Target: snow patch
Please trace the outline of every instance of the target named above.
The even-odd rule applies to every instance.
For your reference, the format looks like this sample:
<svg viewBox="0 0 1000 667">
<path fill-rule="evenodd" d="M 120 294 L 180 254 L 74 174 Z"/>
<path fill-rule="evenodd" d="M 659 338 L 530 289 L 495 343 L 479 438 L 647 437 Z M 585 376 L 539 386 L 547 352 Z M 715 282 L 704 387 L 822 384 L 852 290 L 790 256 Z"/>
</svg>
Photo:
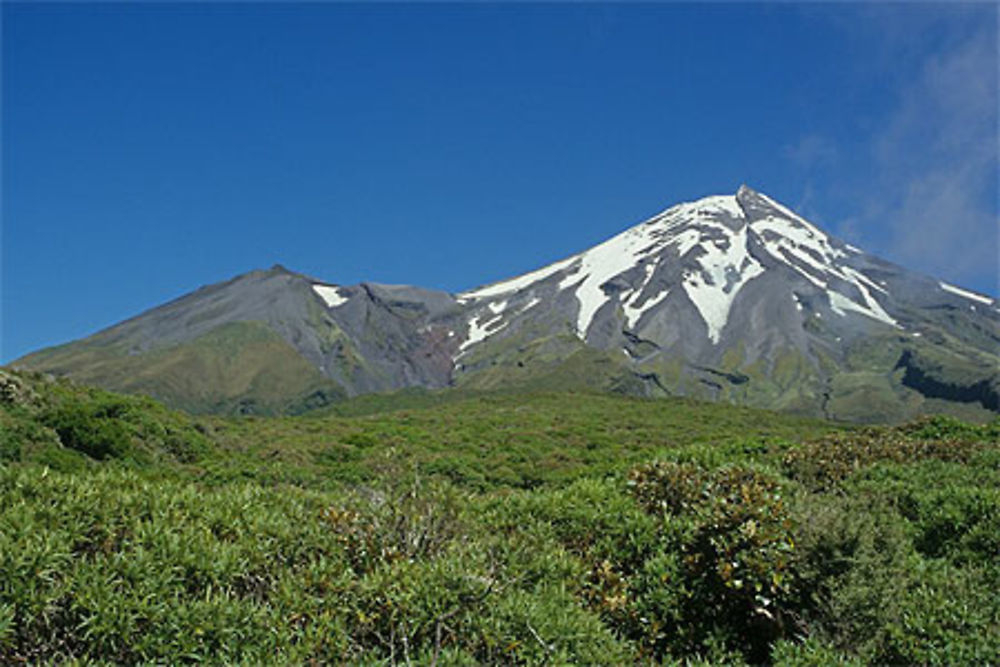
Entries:
<svg viewBox="0 0 1000 667">
<path fill-rule="evenodd" d="M 683 257 L 686 253 L 698 244 L 701 239 L 701 234 L 698 230 L 692 229 L 688 229 L 675 236 L 671 240 L 670 245 L 674 245 L 679 257 Z"/>
<path fill-rule="evenodd" d="M 680 257 L 700 243 L 709 244 L 699 227 L 707 227 L 728 237 L 729 246 L 726 257 L 733 253 L 733 267 L 741 277 L 722 301 L 726 304 L 705 308 L 720 310 L 727 316 L 732 297 L 742 284 L 764 269 L 750 257 L 749 273 L 744 275 L 741 263 L 746 257 L 745 225 L 741 229 L 739 240 L 732 238 L 732 231 L 718 220 L 721 215 L 744 219 L 742 210 L 733 196 L 712 196 L 690 203 L 678 204 L 643 224 L 638 225 L 579 255 L 579 263 L 571 274 L 566 276 L 559 285 L 560 290 L 572 288 L 580 305 L 576 326 L 577 335 L 584 340 L 596 313 L 611 298 L 601 288 L 608 280 L 640 265 L 646 255 L 667 245 L 674 246 Z M 629 325 L 667 295 L 661 292 L 653 302 L 648 302 L 638 311 L 633 300 L 624 304 Z M 655 267 L 647 264 L 644 284 L 632 293 L 638 296 L 649 280 Z M 674 227 L 681 224 L 692 225 L 678 234 L 667 233 Z M 724 274 L 718 289 L 722 292 L 728 276 Z M 709 299 L 714 303 L 718 298 L 713 296 Z"/>
<path fill-rule="evenodd" d="M 651 299 L 647 299 L 642 306 L 636 306 L 635 304 L 641 291 L 637 291 L 637 295 L 622 305 L 625 315 L 626 324 L 627 328 L 632 329 L 638 322 L 641 318 L 643 314 L 660 304 L 670 293 L 670 289 L 665 289 Z"/>
<path fill-rule="evenodd" d="M 765 244 L 778 246 L 786 249 L 798 259 L 818 267 L 827 268 L 837 259 L 846 256 L 843 252 L 830 244 L 827 236 L 816 228 L 808 224 L 798 225 L 792 225 L 786 220 L 772 216 L 751 223 L 753 230 L 763 238 L 768 231 L 772 233 L 771 239 L 765 239 Z"/>
<path fill-rule="evenodd" d="M 663 243 L 656 240 L 658 226 L 640 225 L 618 235 L 580 255 L 578 267 L 560 282 L 559 289 L 564 290 L 574 286 L 579 306 L 576 327 L 577 334 L 581 339 L 585 339 L 587 331 L 596 313 L 610 298 L 600 287 L 608 280 L 637 266 L 648 252 L 651 246 L 658 246 Z"/>
<path fill-rule="evenodd" d="M 509 301 L 504 300 L 497 302 L 491 302 L 486 305 L 487 312 L 480 312 L 469 322 L 469 330 L 467 339 L 460 345 L 459 353 L 455 358 L 456 360 L 463 355 L 470 347 L 503 330 L 510 324 L 512 317 L 500 323 L 508 309 Z M 529 302 L 517 310 L 514 316 L 522 313 L 541 302 L 539 298 L 533 297 Z M 454 332 L 449 332 L 450 337 Z"/>
<path fill-rule="evenodd" d="M 869 317 L 880 320 L 897 328 L 901 328 L 895 320 L 883 309 L 881 305 L 866 288 L 861 282 L 855 282 L 855 284 L 861 292 L 865 300 Z"/>
<path fill-rule="evenodd" d="M 323 284 L 313 284 L 312 289 L 322 298 L 329 308 L 335 308 L 347 302 L 348 298 L 342 296 L 339 292 L 337 287 Z"/>
<path fill-rule="evenodd" d="M 735 197 L 730 195 L 722 195 L 720 196 L 709 196 L 695 202 L 698 208 L 699 213 L 703 212 L 712 213 L 722 213 L 734 218 L 741 219 L 745 217 L 742 209 L 739 205 Z"/>
<path fill-rule="evenodd" d="M 938 283 L 942 289 L 948 292 L 955 294 L 964 298 L 972 300 L 989 305 L 993 303 L 994 299 L 981 295 L 977 294 L 961 288 L 942 282 Z"/>
<path fill-rule="evenodd" d="M 729 239 L 706 242 L 700 246 L 706 253 L 698 259 L 702 271 L 688 274 L 683 281 L 684 288 L 701 315 L 708 328 L 708 335 L 713 344 L 718 343 L 722 330 L 727 322 L 730 309 L 737 294 L 745 284 L 765 271 L 764 267 L 749 254 L 747 248 L 747 229 L 744 225 L 737 233 L 726 230 Z"/>
<path fill-rule="evenodd" d="M 827 293 L 832 310 L 841 316 L 850 310 L 893 326 L 899 326 L 874 296 L 888 294 L 884 284 L 843 263 L 849 253 L 862 254 L 860 248 L 834 241 L 817 227 L 781 204 L 761 194 L 770 209 L 766 216 L 749 224 L 732 224 L 747 219 L 735 196 L 724 195 L 678 204 L 584 252 L 517 277 L 456 295 L 461 303 L 480 302 L 484 306 L 469 323 L 469 338 L 461 345 L 462 352 L 507 326 L 510 320 L 540 303 L 538 295 L 523 291 L 544 280 L 558 281 L 556 290 L 571 292 L 579 305 L 574 326 L 578 336 L 584 340 L 597 312 L 612 299 L 622 307 L 626 327 L 633 328 L 645 313 L 661 304 L 672 291 L 666 287 L 641 301 L 659 264 L 647 255 L 668 250 L 670 256 L 686 257 L 681 285 L 705 322 L 713 345 L 718 343 L 737 295 L 745 284 L 765 272 L 765 268 L 750 252 L 750 236 L 761 242 L 766 252 Z M 632 271 L 631 286 L 624 292 L 603 291 L 609 280 Z M 976 301 L 991 304 L 995 301 L 942 283 L 942 288 Z M 830 287 L 845 283 L 852 286 L 850 298 Z M 793 293 L 796 310 L 804 311 L 803 302 Z M 518 306 L 527 295 L 533 297 L 524 305 Z"/>
<path fill-rule="evenodd" d="M 498 332 L 507 326 L 507 322 L 502 323 L 499 327 L 493 327 L 502 317 L 502 315 L 497 315 L 488 319 L 484 319 L 484 315 L 480 314 L 470 320 L 469 326 L 468 337 L 459 347 L 459 354 L 455 357 L 456 360 L 463 355 L 473 345 L 482 341 L 489 336 Z"/>
<path fill-rule="evenodd" d="M 570 266 L 578 260 L 578 256 L 574 256 L 506 281 L 496 283 L 476 289 L 461 293 L 457 298 L 462 302 L 495 296 L 503 295 L 515 292 L 534 283 L 538 282 Z"/>
<path fill-rule="evenodd" d="M 761 193 L 757 193 L 760 198 L 773 208 L 778 211 L 787 218 L 795 221 L 801 224 L 819 234 L 824 235 L 815 226 L 793 211 L 782 204 Z"/>
<path fill-rule="evenodd" d="M 867 295 L 868 307 L 859 304 L 847 297 L 837 292 L 830 291 L 828 294 L 831 309 L 837 314 L 841 316 L 846 316 L 846 310 L 850 310 L 899 328 L 899 326 L 881 307 L 881 306 Z"/>
<path fill-rule="evenodd" d="M 821 231 L 779 205 L 775 206 L 802 224 L 789 224 L 788 220 L 770 216 L 751 224 L 753 230 L 760 235 L 768 252 L 777 259 L 782 260 L 806 279 L 827 291 L 831 307 L 836 313 L 843 316 L 846 310 L 851 310 L 898 328 L 898 324 L 884 309 L 873 295 L 872 290 L 888 295 L 886 289 L 863 273 L 849 266 L 838 264 L 838 260 L 846 256 L 843 251 L 831 245 L 829 238 Z M 861 302 L 855 301 L 829 288 L 829 280 L 832 276 L 854 286 L 862 295 Z M 849 246 L 849 250 L 857 250 Z"/>
<path fill-rule="evenodd" d="M 844 274 L 845 273 L 852 278 L 856 285 L 860 281 L 877 290 L 884 294 L 888 294 L 888 291 L 884 288 L 885 282 L 882 281 L 881 285 L 877 283 L 861 272 L 854 269 L 848 266 L 843 267 Z"/>
<path fill-rule="evenodd" d="M 708 226 L 729 234 L 729 228 L 720 222 L 720 217 L 746 219 L 734 195 L 707 196 L 694 202 L 678 204 L 584 252 L 515 278 L 460 293 L 457 298 L 462 304 L 488 298 L 509 295 L 562 272 L 567 272 L 558 285 L 559 290 L 572 289 L 579 304 L 576 325 L 577 336 L 584 339 L 597 311 L 612 298 L 601 289 L 607 281 L 641 264 L 644 256 L 668 244 L 676 248 L 679 255 L 683 255 L 703 241 L 702 227 Z M 723 288 L 728 277 L 723 276 L 716 290 L 725 295 L 719 305 L 705 306 L 707 310 L 719 311 L 728 314 L 728 305 L 743 282 L 756 274 L 759 264 L 752 260 L 747 274 L 742 267 L 733 265 L 740 278 L 728 292 Z M 666 297 L 665 291 L 638 310 L 634 301 L 625 303 L 630 323 Z M 470 323 L 470 337 L 466 345 L 477 343 L 484 324 L 479 316 Z M 505 301 L 500 304 L 489 304 L 490 310 L 498 315 L 507 306 Z M 676 234 L 669 233 L 674 227 L 692 225 Z M 653 266 L 649 264 L 643 287 L 651 275 Z M 634 298 L 643 290 L 639 288 L 628 295 Z M 718 296 L 707 297 L 713 303 L 719 300 Z M 523 308 L 520 313 L 533 306 L 533 302 Z M 745 246 L 739 251 L 745 253 Z"/>
</svg>

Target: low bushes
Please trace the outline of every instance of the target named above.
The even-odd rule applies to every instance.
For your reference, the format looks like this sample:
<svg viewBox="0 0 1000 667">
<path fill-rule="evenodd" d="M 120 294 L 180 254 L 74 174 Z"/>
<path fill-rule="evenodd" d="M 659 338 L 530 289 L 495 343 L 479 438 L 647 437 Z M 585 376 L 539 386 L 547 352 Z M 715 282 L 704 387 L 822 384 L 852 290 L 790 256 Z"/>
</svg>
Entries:
<svg viewBox="0 0 1000 667">
<path fill-rule="evenodd" d="M 831 489 L 860 470 L 877 463 L 912 463 L 928 460 L 967 463 L 988 444 L 982 441 L 967 439 L 954 439 L 936 440 L 920 438 L 915 439 L 898 430 L 884 430 L 868 429 L 862 432 L 847 434 L 833 434 L 792 449 L 785 455 L 783 461 L 784 467 L 790 476 L 818 490 Z"/>
<path fill-rule="evenodd" d="M 41 463 L 57 469 L 70 470 L 85 467 L 87 461 L 119 460 L 146 465 L 157 462 L 191 463 L 211 453 L 214 449 L 203 427 L 184 414 L 169 410 L 149 398 L 124 396 L 30 373 L 11 373 L 0 370 L 0 461 Z"/>
<path fill-rule="evenodd" d="M 579 564 L 554 543 L 519 534 L 512 539 L 496 535 L 478 523 L 467 529 L 463 517 L 470 499 L 449 487 L 390 486 L 377 491 L 335 494 L 264 488 L 249 482 L 207 490 L 189 482 L 146 479 L 138 472 L 106 467 L 84 477 L 31 467 L 0 468 L 0 663 L 62 661 L 72 658 L 118 662 L 207 660 L 288 663 L 312 658 L 334 663 L 391 661 L 520 663 L 550 660 L 621 663 L 629 652 L 596 615 L 578 605 L 566 584 L 581 575 Z"/>
<path fill-rule="evenodd" d="M 255 419 L 238 425 L 267 434 L 274 446 L 258 449 L 228 440 L 224 452 L 212 450 L 213 439 L 235 431 L 216 421 L 195 422 L 154 403 L 56 384 L 26 402 L 0 406 L 0 663 L 87 661 L 123 663 L 204 661 L 261 663 L 574 664 L 658 663 L 915 664 L 990 663 L 1000 654 L 1000 512 L 1000 446 L 996 428 L 937 419 L 895 429 L 861 429 L 802 443 L 785 434 L 657 443 L 658 459 L 635 465 L 640 445 L 612 465 L 604 452 L 590 468 L 561 467 L 560 456 L 579 467 L 611 431 L 592 431 L 606 422 L 544 422 L 548 438 L 563 448 L 538 449 L 510 435 L 504 412 L 471 456 L 453 457 L 438 436 L 453 429 L 452 415 L 439 405 L 432 412 L 357 420 L 343 439 L 329 433 L 326 420 Z M 289 429 L 328 445 L 302 449 L 283 446 Z M 419 431 L 400 435 L 411 420 L 420 424 Z"/>
<path fill-rule="evenodd" d="M 124 459 L 147 463 L 154 458 L 169 457 L 180 462 L 191 462 L 210 451 L 209 441 L 183 417 L 168 410 L 148 399 L 126 398 L 94 391 L 95 395 L 69 396 L 44 410 L 39 417 L 40 423 L 54 430 L 63 446 L 80 452 L 95 460 Z"/>
</svg>

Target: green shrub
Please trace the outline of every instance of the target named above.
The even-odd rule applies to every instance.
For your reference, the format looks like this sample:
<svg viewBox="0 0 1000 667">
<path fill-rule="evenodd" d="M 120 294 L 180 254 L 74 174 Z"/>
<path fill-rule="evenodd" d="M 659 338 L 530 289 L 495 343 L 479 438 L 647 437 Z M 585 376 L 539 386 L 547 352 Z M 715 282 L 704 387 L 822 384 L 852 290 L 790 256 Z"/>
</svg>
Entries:
<svg viewBox="0 0 1000 667">
<path fill-rule="evenodd" d="M 928 460 L 934 460 L 967 463 L 988 445 L 982 441 L 962 439 L 935 440 L 931 439 L 912 439 L 901 429 L 867 429 L 853 433 L 833 434 L 804 444 L 787 452 L 783 458 L 783 466 L 789 475 L 819 490 L 833 488 L 863 468 L 879 462 L 910 463 Z"/>
<path fill-rule="evenodd" d="M 772 664 L 776 667 L 826 667 L 832 665 L 838 665 L 860 667 L 867 663 L 856 657 L 848 656 L 834 647 L 814 637 L 810 637 L 800 642 L 784 639 L 780 640 L 774 645 L 771 655 Z"/>
<path fill-rule="evenodd" d="M 573 554 L 587 560 L 613 558 L 620 563 L 640 564 L 648 551 L 656 546 L 658 522 L 638 506 L 617 480 L 582 479 L 567 487 L 506 494 L 486 503 L 487 510 L 481 519 L 494 533 L 513 537 L 530 529 L 556 541 Z"/>
<path fill-rule="evenodd" d="M 899 432 L 910 438 L 920 440 L 969 440 L 990 442 L 995 444 L 1000 442 L 1000 417 L 988 423 L 980 425 L 963 422 L 952 417 L 941 415 L 924 417 L 908 424 L 898 427 Z"/>
<path fill-rule="evenodd" d="M 890 500 L 898 512 L 898 519 L 905 521 L 912 531 L 913 544 L 917 551 L 930 558 L 947 558 L 957 564 L 995 562 L 1000 549 L 1000 470 L 932 460 L 914 464 L 879 464 L 857 476 L 849 488 L 854 495 L 880 495 Z"/>
<path fill-rule="evenodd" d="M 976 562 L 1000 555 L 1000 533 L 1000 493 L 995 489 L 961 487 L 941 488 L 926 488 L 924 493 L 912 496 L 909 503 L 912 515 L 904 515 L 914 523 L 918 531 L 915 541 L 916 549 L 931 558 L 950 556 L 955 557 L 958 562 Z"/>
<path fill-rule="evenodd" d="M 34 447 L 30 453 L 22 458 L 33 463 L 62 472 L 78 472 L 86 469 L 93 462 L 86 455 L 73 449 L 69 449 L 56 442 Z"/>
<path fill-rule="evenodd" d="M 908 578 L 908 569 L 915 555 L 904 524 L 886 501 L 876 498 L 845 498 L 840 496 L 807 494 L 799 497 L 791 504 L 796 526 L 797 547 L 792 567 L 793 573 L 794 607 L 804 621 L 803 625 L 838 648 L 871 659 L 884 637 L 886 621 L 898 617 L 901 594 Z"/>
<path fill-rule="evenodd" d="M 883 641 L 874 656 L 875 661 L 887 664 L 973 665 L 994 663 L 1000 655 L 1000 606 L 995 587 L 974 568 L 959 568 L 941 560 L 922 560 L 913 564 L 907 584 L 902 590 L 898 615 L 888 620 Z"/>
<path fill-rule="evenodd" d="M 98 460 L 113 458 L 124 458 L 135 453 L 131 432 L 127 425 L 121 418 L 127 408 L 121 403 L 94 404 L 72 401 L 46 412 L 43 418 L 45 424 L 56 431 L 63 445 Z"/>
<path fill-rule="evenodd" d="M 994 550 L 996 524 L 978 518 L 970 530 L 969 523 L 984 507 L 978 499 L 985 489 L 972 493 L 950 484 L 943 471 L 957 466 L 934 461 L 915 466 L 892 465 L 873 468 L 873 478 L 857 480 L 844 495 L 801 494 L 792 505 L 797 529 L 797 552 L 793 564 L 795 605 L 814 641 L 870 664 L 978 664 L 1000 655 L 996 636 L 1000 621 L 1000 605 L 994 593 L 998 581 L 995 555 L 966 547 L 969 534 L 990 535 Z M 784 647 L 777 655 L 796 665 L 808 657 L 805 648 Z M 917 489 L 899 485 L 898 480 L 923 480 L 917 500 L 906 497 Z M 928 478 L 943 482 L 939 489 L 927 486 Z M 915 511 L 908 521 L 900 511 Z M 954 520 L 954 530 L 940 527 Z"/>
<path fill-rule="evenodd" d="M 650 655 L 718 654 L 727 650 L 742 651 L 748 660 L 765 660 L 771 642 L 785 632 L 784 608 L 789 597 L 789 566 L 794 547 L 791 523 L 778 479 L 757 468 L 729 466 L 710 471 L 690 464 L 659 462 L 635 468 L 629 475 L 629 487 L 641 507 L 661 520 L 658 547 L 635 573 L 603 565 L 595 575 L 605 589 L 627 588 L 624 604 L 614 595 L 605 598 L 607 604 L 627 607 L 632 633 Z"/>
<path fill-rule="evenodd" d="M 0 462 L 19 461 L 22 455 L 22 443 L 25 439 L 24 429 L 21 423 L 15 422 L 14 420 L 0 419 Z"/>
<path fill-rule="evenodd" d="M 373 491 L 354 497 L 345 505 L 327 507 L 321 516 L 344 549 L 346 558 L 355 574 L 365 574 L 382 565 L 402 560 L 410 561 L 427 559 L 436 555 L 463 530 L 459 517 L 462 498 L 453 487 L 436 484 L 422 488 L 415 484 L 411 486 L 394 485 L 386 491 Z"/>
<path fill-rule="evenodd" d="M 62 445 L 96 460 L 125 459 L 148 463 L 153 458 L 161 458 L 165 455 L 179 462 L 191 462 L 205 455 L 211 449 L 208 441 L 186 418 L 170 412 L 150 399 L 123 397 L 95 390 L 88 393 L 67 393 L 53 401 L 39 416 L 40 423 L 55 431 Z"/>
<path fill-rule="evenodd" d="M 150 661 L 171 662 L 198 657 L 261 659 L 276 622 L 266 601 L 285 581 L 295 581 L 298 571 L 310 563 L 326 560 L 333 568 L 346 568 L 334 558 L 340 549 L 319 520 L 322 504 L 312 497 L 233 484 L 212 492 L 185 483 L 144 480 L 135 473 L 106 467 L 86 476 L 56 473 L 32 465 L 16 469 L 0 470 L 0 600 L 0 607 L 13 609 L 13 630 L 7 632 L 0 662 L 65 660 L 72 657 L 122 662 Z"/>
</svg>

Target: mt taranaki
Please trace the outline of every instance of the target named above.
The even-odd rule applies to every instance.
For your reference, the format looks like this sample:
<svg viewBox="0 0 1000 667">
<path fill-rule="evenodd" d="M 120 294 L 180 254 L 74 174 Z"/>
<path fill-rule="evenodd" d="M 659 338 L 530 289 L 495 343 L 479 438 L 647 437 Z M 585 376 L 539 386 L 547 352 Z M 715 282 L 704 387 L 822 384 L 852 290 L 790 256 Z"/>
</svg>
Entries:
<svg viewBox="0 0 1000 667">
<path fill-rule="evenodd" d="M 300 411 L 352 395 L 413 387 L 487 389 L 512 388 L 609 390 L 647 396 L 685 395 L 857 421 L 899 420 L 923 412 L 949 412 L 976 418 L 1000 411 L 1000 310 L 995 300 L 910 271 L 835 239 L 776 201 L 745 186 L 735 193 L 678 204 L 590 249 L 524 275 L 457 294 L 414 287 L 366 283 L 341 287 L 275 266 L 200 289 L 79 341 L 35 352 L 13 363 L 117 390 L 146 393 L 175 406 L 197 411 L 246 412 Z"/>
</svg>

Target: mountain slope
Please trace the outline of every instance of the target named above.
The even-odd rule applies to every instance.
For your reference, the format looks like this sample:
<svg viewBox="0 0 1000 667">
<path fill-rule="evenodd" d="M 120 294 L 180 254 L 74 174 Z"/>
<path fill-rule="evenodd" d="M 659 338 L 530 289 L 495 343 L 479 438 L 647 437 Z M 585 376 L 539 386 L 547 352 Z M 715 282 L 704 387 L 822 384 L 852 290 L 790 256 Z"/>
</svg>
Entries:
<svg viewBox="0 0 1000 667">
<path fill-rule="evenodd" d="M 743 187 L 734 195 L 715 196 L 675 206 L 593 248 L 524 275 L 455 295 L 412 287 L 371 284 L 336 286 L 276 267 L 202 289 L 79 342 L 29 355 L 16 365 L 72 376 L 115 389 L 145 392 L 190 410 L 296 411 L 356 394 L 406 388 L 587 388 L 645 395 L 681 394 L 838 418 L 868 421 L 899 420 L 924 411 L 951 411 L 971 418 L 1000 409 L 1000 314 L 993 299 L 903 269 L 839 241 L 766 195 Z"/>
<path fill-rule="evenodd" d="M 542 322 L 548 333 L 570 333 L 589 346 L 621 355 L 634 378 L 643 378 L 649 393 L 680 393 L 856 419 L 900 418 L 926 407 L 926 398 L 952 400 L 996 411 L 1000 318 L 993 300 L 905 270 L 837 240 L 767 196 L 744 187 L 734 196 L 717 196 L 675 206 L 589 250 L 517 278 L 465 292 L 458 297 L 469 311 L 470 329 L 458 358 L 459 383 L 463 373 L 475 374 L 508 359 L 514 339 L 527 351 Z M 975 398 L 957 387 L 980 386 Z M 947 352 L 947 363 L 925 363 Z M 954 375 L 946 382 L 940 372 L 947 367 Z"/>
<path fill-rule="evenodd" d="M 77 342 L 40 351 L 17 361 L 16 366 L 42 370 L 117 390 L 147 393 L 170 404 L 198 412 L 262 412 L 299 411 L 353 394 L 415 386 L 440 387 L 447 385 L 451 365 L 450 352 L 415 332 L 428 315 L 455 305 L 450 295 L 411 288 L 365 284 L 346 289 L 325 285 L 276 266 L 269 270 L 250 272 L 223 283 L 206 287 Z"/>
</svg>

